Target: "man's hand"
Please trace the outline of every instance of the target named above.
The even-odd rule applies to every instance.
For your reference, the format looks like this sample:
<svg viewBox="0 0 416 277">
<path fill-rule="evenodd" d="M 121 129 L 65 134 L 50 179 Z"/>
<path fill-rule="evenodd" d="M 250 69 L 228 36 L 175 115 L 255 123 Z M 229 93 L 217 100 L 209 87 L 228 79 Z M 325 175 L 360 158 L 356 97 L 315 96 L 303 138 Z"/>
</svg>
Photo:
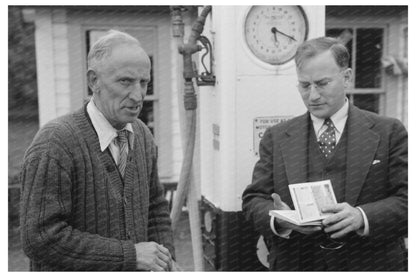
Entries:
<svg viewBox="0 0 416 277">
<path fill-rule="evenodd" d="M 171 271 L 183 271 L 181 267 L 174 261 L 172 261 L 172 266 Z"/>
<path fill-rule="evenodd" d="M 321 228 L 317 226 L 299 226 L 286 221 L 275 218 L 276 221 L 278 226 L 278 232 L 282 232 L 282 231 L 290 229 L 306 235 L 312 234 L 316 232 L 321 231 Z M 289 206 L 284 202 L 283 202 L 278 194 L 274 193 L 270 196 L 272 196 L 274 204 L 275 209 L 280 210 L 291 210 Z"/>
<path fill-rule="evenodd" d="M 274 208 L 277 210 L 291 210 L 289 206 L 284 202 L 281 200 L 280 196 L 276 193 L 272 193 L 272 195 L 271 195 L 273 199 L 274 204 Z"/>
<path fill-rule="evenodd" d="M 170 271 L 172 267 L 172 259 L 168 249 L 160 245 L 155 242 L 143 242 L 135 244 L 137 265 L 137 269 L 143 270 L 154 271 Z"/>
<path fill-rule="evenodd" d="M 364 220 L 362 214 L 359 209 L 351 206 L 347 203 L 342 203 L 329 206 L 322 208 L 322 212 L 327 213 L 334 213 L 327 218 L 323 220 L 324 230 L 327 233 L 332 233 L 331 238 L 335 239 L 344 237 L 346 235 L 351 232 L 354 232 L 364 227 Z"/>
</svg>

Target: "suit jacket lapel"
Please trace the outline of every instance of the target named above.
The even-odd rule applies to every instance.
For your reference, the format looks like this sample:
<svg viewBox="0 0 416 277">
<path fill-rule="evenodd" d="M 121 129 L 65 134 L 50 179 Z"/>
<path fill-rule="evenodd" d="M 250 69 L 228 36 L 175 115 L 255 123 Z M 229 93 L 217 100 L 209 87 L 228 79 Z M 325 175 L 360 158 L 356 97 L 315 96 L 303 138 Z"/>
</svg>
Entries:
<svg viewBox="0 0 416 277">
<path fill-rule="evenodd" d="M 348 120 L 347 121 L 347 163 L 346 176 L 345 199 L 350 205 L 354 206 L 356 202 L 374 158 L 380 140 L 379 135 L 371 130 L 374 122 L 371 120 L 362 112 L 357 108 L 350 104 Z"/>
<path fill-rule="evenodd" d="M 280 143 L 280 147 L 286 170 L 289 185 L 290 184 L 299 183 L 307 181 L 307 177 L 308 149 L 307 151 L 308 143 L 308 133 L 309 123 L 310 117 L 308 112 L 304 114 L 292 122 L 288 127 L 286 131 L 286 138 Z"/>
</svg>

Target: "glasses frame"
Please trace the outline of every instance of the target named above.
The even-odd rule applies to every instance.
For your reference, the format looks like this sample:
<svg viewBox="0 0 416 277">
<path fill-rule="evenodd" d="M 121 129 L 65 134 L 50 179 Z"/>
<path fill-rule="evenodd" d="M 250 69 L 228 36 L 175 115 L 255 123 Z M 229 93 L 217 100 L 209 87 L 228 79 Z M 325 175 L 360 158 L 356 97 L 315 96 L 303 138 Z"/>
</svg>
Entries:
<svg viewBox="0 0 416 277">
<path fill-rule="evenodd" d="M 336 73 L 336 74 L 329 77 L 326 77 L 322 79 L 317 81 L 313 81 L 312 83 L 308 83 L 308 86 L 306 87 L 302 87 L 300 82 L 298 83 L 297 88 L 299 92 L 303 93 L 307 93 L 311 91 L 313 85 L 316 91 L 321 92 L 325 91 L 327 87 L 331 82 L 335 81 L 336 77 L 341 74 L 344 74 L 347 69 L 343 69 Z M 319 82 L 324 82 L 322 81 L 326 79 L 328 79 L 328 81 L 325 81 L 325 84 L 319 84 Z M 305 84 L 308 82 L 301 82 Z"/>
</svg>

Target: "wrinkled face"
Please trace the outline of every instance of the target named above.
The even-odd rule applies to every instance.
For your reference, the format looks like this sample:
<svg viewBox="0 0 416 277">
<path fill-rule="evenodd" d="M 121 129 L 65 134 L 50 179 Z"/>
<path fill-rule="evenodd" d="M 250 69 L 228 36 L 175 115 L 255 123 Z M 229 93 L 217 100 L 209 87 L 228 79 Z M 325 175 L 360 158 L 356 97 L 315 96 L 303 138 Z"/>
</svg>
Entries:
<svg viewBox="0 0 416 277">
<path fill-rule="evenodd" d="M 301 68 L 297 68 L 298 82 L 298 89 L 302 97 L 304 103 L 309 112 L 319 118 L 323 119 L 328 118 L 338 111 L 344 104 L 346 95 L 345 90 L 347 88 L 352 77 L 351 69 L 343 69 L 338 66 L 331 52 L 328 50 L 314 57 L 308 59 L 303 62 Z"/>
<path fill-rule="evenodd" d="M 147 86 L 150 79 L 150 61 L 147 55 L 139 46 L 132 44 L 122 44 L 114 47 L 109 57 L 103 59 L 99 64 L 97 71 L 89 70 L 88 77 L 90 86 L 94 92 L 94 103 L 114 128 L 119 129 L 123 128 L 127 123 L 132 122 L 137 118 L 143 106 L 143 102 L 147 91 Z"/>
</svg>

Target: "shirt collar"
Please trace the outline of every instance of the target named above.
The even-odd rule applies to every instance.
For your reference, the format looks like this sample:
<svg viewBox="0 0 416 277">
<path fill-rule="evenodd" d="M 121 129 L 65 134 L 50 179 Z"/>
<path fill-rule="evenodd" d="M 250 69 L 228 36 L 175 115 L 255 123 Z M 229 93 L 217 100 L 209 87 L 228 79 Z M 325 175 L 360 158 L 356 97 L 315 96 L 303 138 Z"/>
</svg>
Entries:
<svg viewBox="0 0 416 277">
<path fill-rule="evenodd" d="M 330 118 L 334 125 L 336 130 L 341 135 L 345 126 L 348 115 L 349 103 L 348 99 L 346 97 L 344 105 L 334 114 L 333 114 Z M 310 113 L 310 116 L 313 123 L 314 129 L 316 133 L 323 127 L 324 121 L 326 119 L 319 118 Z"/>
<path fill-rule="evenodd" d="M 97 133 L 100 145 L 101 151 L 104 151 L 112 142 L 117 136 L 117 132 L 118 130 L 113 127 L 104 116 L 98 109 L 95 104 L 92 97 L 87 106 L 87 112 L 91 119 L 92 124 Z M 133 148 L 133 144 L 134 140 L 132 124 L 128 122 L 124 128 L 128 131 L 129 147 L 131 149 Z"/>
</svg>

